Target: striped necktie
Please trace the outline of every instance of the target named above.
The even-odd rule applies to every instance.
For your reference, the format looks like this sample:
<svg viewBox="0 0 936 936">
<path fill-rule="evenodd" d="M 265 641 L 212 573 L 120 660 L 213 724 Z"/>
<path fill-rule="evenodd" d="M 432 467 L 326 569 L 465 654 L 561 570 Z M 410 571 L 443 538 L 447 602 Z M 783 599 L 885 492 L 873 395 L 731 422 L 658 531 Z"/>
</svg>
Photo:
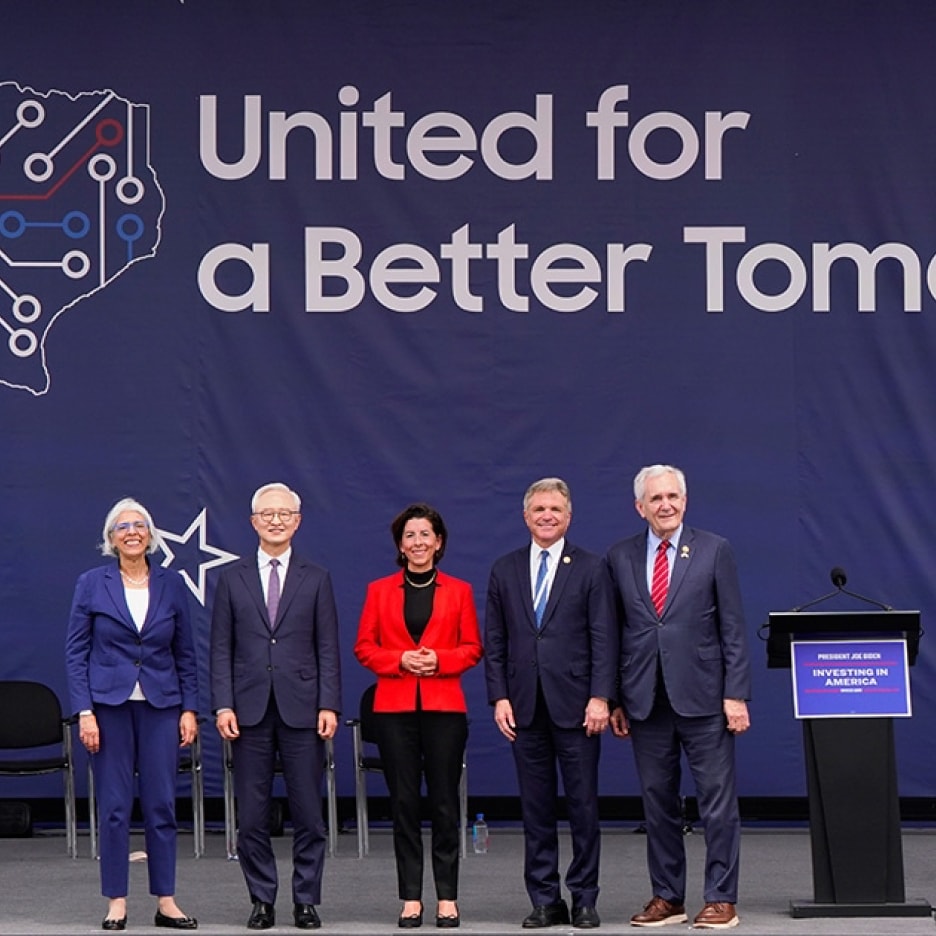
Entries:
<svg viewBox="0 0 936 936">
<path fill-rule="evenodd" d="M 534 590 L 534 610 L 537 628 L 542 626 L 543 618 L 547 602 L 547 577 L 549 553 L 544 548 L 540 555 L 540 563 L 538 568 Z"/>
<path fill-rule="evenodd" d="M 651 591 L 651 599 L 658 614 L 661 614 L 666 601 L 669 582 L 669 568 L 667 551 L 670 545 L 669 541 L 663 540 L 659 545 L 656 553 L 653 571 Z"/>
</svg>

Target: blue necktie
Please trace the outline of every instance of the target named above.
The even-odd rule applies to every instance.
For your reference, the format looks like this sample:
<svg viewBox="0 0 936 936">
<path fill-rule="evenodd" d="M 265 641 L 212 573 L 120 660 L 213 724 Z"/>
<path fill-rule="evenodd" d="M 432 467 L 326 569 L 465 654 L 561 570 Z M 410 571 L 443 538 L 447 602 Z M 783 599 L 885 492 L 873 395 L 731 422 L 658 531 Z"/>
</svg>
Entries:
<svg viewBox="0 0 936 936">
<path fill-rule="evenodd" d="M 540 563 L 538 568 L 534 591 L 534 610 L 537 628 L 542 626 L 543 618 L 547 602 L 547 575 L 549 554 L 547 550 L 542 550 L 540 556 Z"/>
</svg>

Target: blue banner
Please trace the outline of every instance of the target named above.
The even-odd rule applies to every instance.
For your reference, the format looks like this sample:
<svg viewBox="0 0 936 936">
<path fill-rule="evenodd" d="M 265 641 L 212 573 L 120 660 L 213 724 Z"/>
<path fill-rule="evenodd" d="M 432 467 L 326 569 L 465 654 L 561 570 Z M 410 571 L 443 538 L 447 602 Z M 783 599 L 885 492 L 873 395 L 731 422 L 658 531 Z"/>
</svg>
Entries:
<svg viewBox="0 0 936 936">
<path fill-rule="evenodd" d="M 0 496 L 0 677 L 42 678 L 64 695 L 63 633 L 76 575 L 100 561 L 95 549 L 106 509 L 125 493 L 142 499 L 164 534 L 159 561 L 187 576 L 205 675 L 209 610 L 219 569 L 257 546 L 248 518 L 250 493 L 265 481 L 283 480 L 302 495 L 304 519 L 295 547 L 332 571 L 342 620 L 347 716 L 370 679 L 350 653 L 367 582 L 393 570 L 392 516 L 415 499 L 438 507 L 451 533 L 443 568 L 473 584 L 480 611 L 492 560 L 526 541 L 520 497 L 532 479 L 559 474 L 573 489 L 572 541 L 598 553 L 639 528 L 630 481 L 644 463 L 674 462 L 689 476 L 689 523 L 727 535 L 738 557 L 756 671 L 751 730 L 737 745 L 742 796 L 803 795 L 805 788 L 799 728 L 791 716 L 786 673 L 769 672 L 755 632 L 770 611 L 794 607 L 827 589 L 829 568 L 841 564 L 858 591 L 929 616 L 936 602 L 929 520 L 935 470 L 936 230 L 931 209 L 935 7 L 921 2 L 801 4 L 608 0 L 355 3 L 219 0 L 98 1 L 5 3 L 0 81 Z M 936 657 L 924 638 L 914 674 L 915 716 L 897 726 L 902 795 L 934 796 L 936 753 L 927 728 L 936 717 Z M 516 794 L 510 752 L 492 724 L 480 669 L 468 673 L 471 795 Z M 638 788 L 627 743 L 606 739 L 600 792 L 632 796 Z M 339 792 L 352 792 L 349 731 L 338 737 Z M 208 793 L 219 793 L 220 758 L 208 719 Z"/>
</svg>

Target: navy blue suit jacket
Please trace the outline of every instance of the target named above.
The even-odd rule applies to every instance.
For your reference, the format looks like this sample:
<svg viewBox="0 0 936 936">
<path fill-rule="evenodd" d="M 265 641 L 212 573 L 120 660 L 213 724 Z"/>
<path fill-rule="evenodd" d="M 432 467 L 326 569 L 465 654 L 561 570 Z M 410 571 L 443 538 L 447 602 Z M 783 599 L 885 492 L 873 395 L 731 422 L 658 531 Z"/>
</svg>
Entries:
<svg viewBox="0 0 936 936">
<path fill-rule="evenodd" d="M 330 576 L 325 569 L 292 553 L 283 585 L 275 630 L 271 627 L 264 599 L 256 553 L 227 567 L 219 578 L 213 606 L 211 633 L 211 687 L 212 709 L 233 708 L 241 725 L 252 726 L 261 722 L 273 691 L 281 718 L 292 728 L 316 728 L 320 708 L 341 712 L 341 693 L 338 619 Z"/>
<path fill-rule="evenodd" d="M 621 626 L 620 681 L 618 696 L 628 717 L 640 720 L 648 717 L 653 706 L 659 669 L 671 704 L 676 713 L 686 717 L 708 716 L 723 712 L 723 699 L 750 699 L 751 679 L 744 615 L 735 559 L 728 541 L 717 535 L 683 526 L 664 610 L 658 615 L 652 603 L 647 583 L 647 531 L 622 541 L 610 548 L 607 558 L 615 588 L 617 609 Z"/>
<path fill-rule="evenodd" d="M 613 698 L 616 679 L 618 640 L 610 579 L 601 558 L 566 542 L 550 593 L 541 628 L 537 630 L 532 602 L 529 545 L 500 558 L 493 566 L 489 580 L 485 628 L 485 664 L 488 701 L 493 704 L 500 699 L 509 699 L 517 726 L 528 727 L 533 719 L 540 683 L 550 716 L 559 728 L 581 728 L 588 700 L 593 697 Z"/>
<path fill-rule="evenodd" d="M 189 607 L 189 596 L 184 582 L 177 572 L 151 566 L 149 577 L 149 605 L 142 630 L 138 631 L 128 608 L 118 566 L 115 562 L 86 572 L 77 580 L 68 626 L 66 641 L 66 664 L 72 713 L 94 708 L 95 703 L 118 705 L 127 702 L 138 680 L 148 702 L 158 709 L 179 705 L 185 710 L 198 712 L 197 665 Z"/>
</svg>

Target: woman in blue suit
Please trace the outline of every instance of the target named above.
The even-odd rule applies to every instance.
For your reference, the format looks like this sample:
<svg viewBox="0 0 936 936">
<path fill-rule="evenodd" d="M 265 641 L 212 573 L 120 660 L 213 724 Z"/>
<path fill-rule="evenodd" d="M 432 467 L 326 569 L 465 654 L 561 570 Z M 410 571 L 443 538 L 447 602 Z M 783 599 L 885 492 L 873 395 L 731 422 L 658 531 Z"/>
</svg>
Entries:
<svg viewBox="0 0 936 936">
<path fill-rule="evenodd" d="M 195 930 L 198 922 L 181 911 L 175 901 L 176 822 L 175 793 L 179 746 L 188 746 L 196 736 L 197 679 L 196 658 L 185 585 L 178 574 L 150 564 L 148 556 L 157 549 L 157 538 L 151 515 L 141 503 L 126 497 L 111 508 L 105 520 L 101 550 L 117 562 L 90 570 L 79 577 L 70 614 L 66 644 L 66 665 L 73 712 L 79 712 L 79 738 L 92 756 L 99 797 L 102 894 L 110 900 L 102 929 L 125 930 L 127 917 L 129 826 L 134 794 L 134 773 L 138 776 L 151 893 L 158 898 L 155 926 Z"/>
</svg>

